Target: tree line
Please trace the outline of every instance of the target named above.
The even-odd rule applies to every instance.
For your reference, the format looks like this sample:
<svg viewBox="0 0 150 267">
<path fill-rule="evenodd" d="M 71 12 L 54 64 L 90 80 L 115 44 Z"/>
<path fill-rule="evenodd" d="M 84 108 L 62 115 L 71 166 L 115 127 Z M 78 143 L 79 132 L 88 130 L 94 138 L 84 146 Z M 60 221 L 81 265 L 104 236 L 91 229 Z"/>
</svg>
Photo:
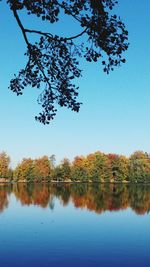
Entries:
<svg viewBox="0 0 150 267">
<path fill-rule="evenodd" d="M 71 162 L 66 158 L 62 160 L 60 164 L 56 165 L 55 157 L 53 154 L 51 157 L 45 156 L 35 159 L 25 158 L 13 169 L 10 168 L 10 157 L 4 152 L 0 153 L 0 181 L 3 182 L 7 181 L 22 182 L 102 182 L 121 182 L 125 183 L 129 182 L 136 183 L 150 183 L 150 154 L 140 151 L 136 151 L 129 157 L 121 155 L 113 154 L 106 154 L 99 151 L 85 156 L 78 156 Z"/>
</svg>

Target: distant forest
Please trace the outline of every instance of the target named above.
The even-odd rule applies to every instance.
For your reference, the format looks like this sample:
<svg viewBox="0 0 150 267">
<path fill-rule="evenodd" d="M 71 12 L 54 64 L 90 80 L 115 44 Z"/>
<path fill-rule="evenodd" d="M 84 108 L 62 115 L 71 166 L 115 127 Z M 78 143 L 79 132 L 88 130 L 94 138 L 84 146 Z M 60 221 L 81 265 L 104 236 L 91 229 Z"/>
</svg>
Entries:
<svg viewBox="0 0 150 267">
<path fill-rule="evenodd" d="M 10 167 L 10 157 L 4 152 L 0 153 L 0 182 L 67 182 L 125 182 L 123 183 L 131 182 L 135 183 L 137 182 L 146 183 L 150 183 L 150 154 L 141 151 L 137 151 L 133 153 L 130 157 L 126 157 L 122 155 L 112 154 L 106 154 L 99 151 L 85 156 L 76 156 L 71 163 L 67 158 L 63 159 L 59 165 L 56 165 L 54 154 L 51 157 L 45 156 L 35 159 L 25 158 L 18 164 L 13 171 Z"/>
</svg>

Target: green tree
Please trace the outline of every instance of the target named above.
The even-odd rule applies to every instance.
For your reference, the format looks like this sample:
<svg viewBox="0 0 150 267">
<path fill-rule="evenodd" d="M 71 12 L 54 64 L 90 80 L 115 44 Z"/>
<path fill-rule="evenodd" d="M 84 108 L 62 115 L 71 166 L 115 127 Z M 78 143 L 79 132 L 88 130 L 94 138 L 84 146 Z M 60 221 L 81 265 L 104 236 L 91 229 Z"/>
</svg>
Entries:
<svg viewBox="0 0 150 267">
<path fill-rule="evenodd" d="M 80 181 L 84 182 L 87 181 L 88 177 L 86 165 L 86 160 L 82 155 L 81 157 L 77 156 L 77 158 L 76 156 L 72 164 L 71 173 L 71 179 L 74 181 Z"/>
<path fill-rule="evenodd" d="M 131 182 L 150 182 L 150 159 L 148 154 L 144 152 L 140 151 L 137 151 L 133 154 L 132 154 L 129 160 L 129 178 Z"/>
<path fill-rule="evenodd" d="M 58 167 L 57 165 L 53 171 L 52 176 L 52 180 L 56 181 L 57 182 L 63 181 L 63 174 L 61 166 L 59 165 Z"/>
<path fill-rule="evenodd" d="M 10 162 L 10 158 L 5 152 L 1 152 L 0 155 L 0 179 L 3 178 L 9 178 L 10 171 L 9 166 Z"/>
<path fill-rule="evenodd" d="M 114 154 L 109 154 L 108 157 L 110 159 L 111 163 L 111 169 L 114 181 L 120 182 L 127 181 L 128 179 L 128 159 L 124 156 L 121 155 L 121 156 Z"/>
<path fill-rule="evenodd" d="M 95 181 L 107 182 L 110 181 L 111 177 L 111 167 L 110 162 L 108 158 L 105 154 L 98 151 L 98 152 L 95 153 L 88 156 L 87 159 L 88 173 L 88 177 L 90 177 L 90 180 Z"/>
<path fill-rule="evenodd" d="M 71 179 L 71 166 L 70 162 L 66 157 L 61 163 L 62 178 L 64 182 L 65 181 Z"/>
<path fill-rule="evenodd" d="M 117 0 L 72 0 L 61 1 L 55 0 L 8 0 L 6 3 L 10 9 L 19 27 L 25 42 L 27 49 L 25 55 L 27 59 L 27 63 L 11 81 L 10 84 L 10 89 L 18 95 L 22 94 L 25 87 L 29 85 L 33 87 L 43 88 L 37 102 L 41 105 L 43 109 L 35 119 L 45 124 L 54 118 L 57 110 L 56 106 L 66 107 L 74 111 L 78 112 L 81 104 L 77 99 L 78 93 L 78 88 L 76 85 L 75 80 L 81 76 L 81 70 L 79 67 L 79 58 L 83 57 L 89 62 L 101 61 L 104 68 L 104 72 L 108 72 L 126 61 L 121 54 L 128 49 L 128 33 L 123 22 L 121 21 L 119 16 L 115 15 L 112 11 L 113 7 L 117 4 Z M 30 27 L 26 27 L 21 19 L 21 13 L 34 16 L 40 20 L 52 25 L 61 22 L 60 27 L 63 27 L 62 22 L 62 17 L 68 16 L 76 22 L 79 30 L 77 34 L 74 33 L 70 36 L 66 36 L 54 34 Z"/>
<path fill-rule="evenodd" d="M 55 167 L 56 161 L 55 155 L 53 154 L 49 157 L 51 168 L 52 169 L 56 168 Z"/>
<path fill-rule="evenodd" d="M 34 166 L 34 161 L 30 158 L 24 158 L 20 164 L 15 168 L 14 173 L 14 180 L 17 181 L 34 181 L 35 177 Z"/>
<path fill-rule="evenodd" d="M 46 156 L 44 156 L 35 160 L 34 161 L 34 174 L 36 181 L 43 181 L 50 180 L 51 170 L 51 163 L 48 157 Z"/>
</svg>

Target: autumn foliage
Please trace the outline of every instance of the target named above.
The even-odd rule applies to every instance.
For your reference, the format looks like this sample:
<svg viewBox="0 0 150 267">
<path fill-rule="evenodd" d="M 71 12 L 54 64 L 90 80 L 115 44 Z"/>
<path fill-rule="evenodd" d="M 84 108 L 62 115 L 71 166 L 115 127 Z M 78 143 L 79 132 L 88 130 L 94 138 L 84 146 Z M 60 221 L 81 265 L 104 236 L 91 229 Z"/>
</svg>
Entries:
<svg viewBox="0 0 150 267">
<path fill-rule="evenodd" d="M 41 157 L 37 159 L 25 158 L 19 163 L 13 171 L 11 170 L 10 165 L 10 159 L 5 152 L 0 153 L 0 181 L 3 182 L 7 181 L 22 182 L 98 182 L 102 183 L 106 182 L 117 183 L 125 183 L 129 182 L 136 183 L 150 183 L 150 155 L 147 153 L 141 151 L 137 151 L 130 156 L 131 157 L 126 157 L 122 155 L 112 154 L 106 154 L 99 151 L 85 156 L 76 156 L 72 162 L 65 158 L 58 166 L 55 163 L 54 155 L 50 157 L 46 156 Z"/>
</svg>

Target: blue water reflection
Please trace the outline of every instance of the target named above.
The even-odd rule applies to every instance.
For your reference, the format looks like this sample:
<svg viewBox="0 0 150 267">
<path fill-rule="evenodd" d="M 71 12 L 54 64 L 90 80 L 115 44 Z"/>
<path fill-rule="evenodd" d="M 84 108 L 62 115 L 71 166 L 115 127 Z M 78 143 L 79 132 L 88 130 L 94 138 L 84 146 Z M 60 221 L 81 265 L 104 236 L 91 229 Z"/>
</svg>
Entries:
<svg viewBox="0 0 150 267">
<path fill-rule="evenodd" d="M 147 211 L 142 213 L 142 216 L 136 213 L 126 200 L 126 209 L 124 205 L 113 209 L 106 209 L 100 213 L 94 210 L 92 205 L 91 210 L 84 205 L 76 207 L 73 199 L 77 198 L 74 192 L 69 194 L 69 199 L 65 205 L 61 197 L 60 190 L 64 190 L 62 187 L 58 189 L 48 186 L 49 197 L 46 205 L 45 204 L 44 193 L 42 193 L 41 204 L 33 189 L 32 194 L 28 187 L 28 191 L 32 202 L 27 201 L 27 187 L 21 185 L 21 189 L 2 187 L 0 189 L 0 203 L 4 203 L 4 207 L 0 214 L 0 267 L 25 267 L 30 266 L 34 267 L 61 266 L 116 266 L 150 266 L 150 255 L 149 251 L 150 239 L 150 216 L 148 212 L 150 194 L 147 189 L 141 189 L 138 198 L 145 200 Z M 77 194 L 79 199 L 82 197 L 82 201 L 88 202 L 93 205 L 91 195 L 84 191 L 84 194 Z M 125 187 L 121 194 L 121 205 L 124 203 L 123 198 L 129 197 L 129 188 Z M 107 189 L 107 198 L 112 202 L 110 195 L 114 191 L 114 187 L 112 191 Z M 91 186 L 87 188 L 91 193 Z M 43 188 L 36 192 L 43 192 Z M 139 188 L 136 188 L 136 192 L 139 192 Z M 33 200 L 38 199 L 37 204 Z M 132 203 L 137 202 L 132 199 Z M 22 193 L 18 193 L 20 189 Z M 6 199 L 2 199 L 5 195 Z"/>
</svg>

